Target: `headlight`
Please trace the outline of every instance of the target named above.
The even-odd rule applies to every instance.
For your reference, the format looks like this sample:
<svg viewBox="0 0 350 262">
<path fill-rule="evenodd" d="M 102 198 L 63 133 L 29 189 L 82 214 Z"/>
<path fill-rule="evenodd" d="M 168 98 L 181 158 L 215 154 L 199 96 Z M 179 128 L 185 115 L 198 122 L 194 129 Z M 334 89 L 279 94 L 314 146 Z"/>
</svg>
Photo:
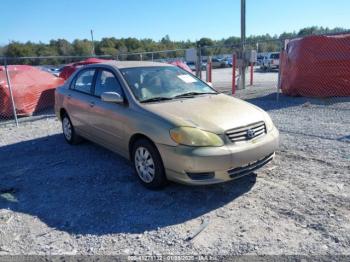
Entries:
<svg viewBox="0 0 350 262">
<path fill-rule="evenodd" d="M 267 131 L 269 131 L 273 129 L 274 125 L 269 115 L 265 112 L 265 122 Z"/>
<path fill-rule="evenodd" d="M 170 130 L 170 135 L 172 139 L 173 140 L 177 143 L 182 145 L 193 146 L 201 146 L 216 147 L 223 146 L 224 144 L 221 138 L 217 135 L 213 133 L 201 130 L 197 128 L 189 127 L 179 127 Z"/>
</svg>

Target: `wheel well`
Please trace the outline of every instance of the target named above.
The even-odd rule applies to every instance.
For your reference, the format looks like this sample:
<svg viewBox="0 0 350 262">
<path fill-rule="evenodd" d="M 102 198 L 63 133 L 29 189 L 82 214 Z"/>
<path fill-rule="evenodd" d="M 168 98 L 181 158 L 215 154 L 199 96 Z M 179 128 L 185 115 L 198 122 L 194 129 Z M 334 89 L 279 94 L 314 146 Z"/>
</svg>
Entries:
<svg viewBox="0 0 350 262">
<path fill-rule="evenodd" d="M 135 134 L 130 138 L 129 143 L 129 147 L 128 145 L 129 151 L 129 158 L 132 159 L 132 150 L 133 146 L 135 143 L 137 141 L 141 139 L 145 139 L 152 143 L 154 147 L 158 150 L 154 142 L 148 137 L 142 134 Z"/>
<path fill-rule="evenodd" d="M 60 111 L 60 118 L 62 121 L 63 116 L 67 114 L 66 110 L 63 108 L 61 108 Z"/>
</svg>

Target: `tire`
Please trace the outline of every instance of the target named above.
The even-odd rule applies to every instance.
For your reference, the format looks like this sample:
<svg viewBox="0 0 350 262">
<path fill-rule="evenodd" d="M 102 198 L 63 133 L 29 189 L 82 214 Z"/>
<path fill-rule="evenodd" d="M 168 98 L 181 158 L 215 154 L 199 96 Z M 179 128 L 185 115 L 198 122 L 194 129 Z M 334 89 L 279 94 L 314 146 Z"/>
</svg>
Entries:
<svg viewBox="0 0 350 262">
<path fill-rule="evenodd" d="M 76 134 L 74 127 L 68 115 L 66 114 L 64 114 L 62 118 L 62 127 L 63 135 L 65 139 L 67 142 L 68 143 L 72 145 L 79 144 L 82 140 L 82 138 Z"/>
<path fill-rule="evenodd" d="M 166 185 L 168 181 L 167 181 L 163 164 L 161 157 L 158 151 L 155 147 L 149 140 L 145 139 L 138 139 L 134 144 L 132 150 L 132 160 L 135 173 L 142 185 L 149 189 L 154 190 L 161 189 Z"/>
</svg>

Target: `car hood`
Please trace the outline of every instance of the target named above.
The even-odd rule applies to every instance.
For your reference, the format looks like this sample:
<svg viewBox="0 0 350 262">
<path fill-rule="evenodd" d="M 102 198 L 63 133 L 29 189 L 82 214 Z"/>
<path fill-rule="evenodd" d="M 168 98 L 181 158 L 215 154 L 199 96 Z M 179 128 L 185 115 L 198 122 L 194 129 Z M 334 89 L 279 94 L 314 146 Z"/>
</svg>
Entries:
<svg viewBox="0 0 350 262">
<path fill-rule="evenodd" d="M 221 134 L 230 129 L 246 125 L 260 121 L 265 121 L 264 111 L 253 105 L 242 100 L 223 94 L 216 95 L 211 95 L 197 96 L 193 98 L 187 98 L 155 103 L 142 104 L 145 109 L 171 122 L 175 126 L 186 126 L 197 127 L 203 130 L 213 132 L 217 134 Z"/>
</svg>

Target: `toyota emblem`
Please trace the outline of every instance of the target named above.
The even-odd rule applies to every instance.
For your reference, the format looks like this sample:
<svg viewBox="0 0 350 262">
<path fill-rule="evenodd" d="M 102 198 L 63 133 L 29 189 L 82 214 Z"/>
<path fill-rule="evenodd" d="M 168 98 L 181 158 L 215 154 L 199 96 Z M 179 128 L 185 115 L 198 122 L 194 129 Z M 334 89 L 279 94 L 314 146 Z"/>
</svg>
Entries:
<svg viewBox="0 0 350 262">
<path fill-rule="evenodd" d="M 255 135 L 255 131 L 252 129 L 248 129 L 246 135 L 246 136 L 248 139 L 252 139 Z"/>
</svg>

